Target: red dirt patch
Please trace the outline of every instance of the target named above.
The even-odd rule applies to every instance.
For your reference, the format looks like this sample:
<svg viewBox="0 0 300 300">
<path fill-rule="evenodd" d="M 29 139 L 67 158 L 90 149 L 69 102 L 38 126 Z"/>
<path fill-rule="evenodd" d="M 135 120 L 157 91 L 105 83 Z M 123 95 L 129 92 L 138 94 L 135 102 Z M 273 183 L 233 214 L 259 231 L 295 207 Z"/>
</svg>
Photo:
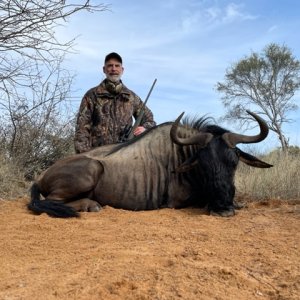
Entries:
<svg viewBox="0 0 300 300">
<path fill-rule="evenodd" d="M 190 208 L 179 210 L 165 209 L 157 211 L 134 212 L 106 207 L 99 213 L 82 213 L 80 219 L 53 219 L 44 214 L 39 216 L 31 214 L 26 208 L 26 199 L 11 201 L 0 200 L 0 235 L 1 241 L 0 264 L 0 299 L 131 299 L 157 299 L 161 300 L 178 299 L 300 299 L 300 261 L 299 248 L 300 206 L 283 204 L 269 205 L 253 205 L 238 212 L 236 216 L 231 218 L 210 217 L 204 210 Z"/>
</svg>

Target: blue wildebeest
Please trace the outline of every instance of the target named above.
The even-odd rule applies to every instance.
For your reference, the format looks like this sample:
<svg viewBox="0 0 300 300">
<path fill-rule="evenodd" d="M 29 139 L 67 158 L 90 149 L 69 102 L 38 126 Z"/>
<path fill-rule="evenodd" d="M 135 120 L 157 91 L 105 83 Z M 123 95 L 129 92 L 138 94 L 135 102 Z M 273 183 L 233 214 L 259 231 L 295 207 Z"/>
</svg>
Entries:
<svg viewBox="0 0 300 300">
<path fill-rule="evenodd" d="M 268 134 L 268 126 L 260 117 L 253 113 L 247 112 L 255 118 L 260 127 L 260 134 L 249 136 L 233 133 L 216 125 L 210 125 L 204 118 L 180 124 L 180 120 L 183 114 L 174 122 L 165 123 L 151 129 L 134 139 L 121 144 L 103 146 L 82 154 L 78 154 L 58 161 L 41 174 L 33 184 L 31 188 L 31 200 L 27 208 L 38 214 L 44 212 L 51 216 L 60 217 L 70 217 L 79 216 L 78 211 L 99 211 L 101 207 L 105 205 L 130 210 L 151 210 L 165 207 L 176 208 L 198 205 L 207 206 L 210 213 L 222 216 L 234 216 L 234 197 L 235 193 L 234 176 L 239 160 L 253 167 L 264 168 L 272 166 L 243 151 L 235 146 L 240 143 L 257 143 L 265 139 Z"/>
</svg>

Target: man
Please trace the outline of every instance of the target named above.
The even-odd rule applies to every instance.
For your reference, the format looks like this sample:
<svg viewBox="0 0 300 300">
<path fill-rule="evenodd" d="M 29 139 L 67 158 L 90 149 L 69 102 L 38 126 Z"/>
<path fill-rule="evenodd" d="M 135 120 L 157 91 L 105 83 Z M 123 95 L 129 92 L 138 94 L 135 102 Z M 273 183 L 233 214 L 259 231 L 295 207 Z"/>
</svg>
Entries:
<svg viewBox="0 0 300 300">
<path fill-rule="evenodd" d="M 84 96 L 81 103 L 77 119 L 74 143 L 76 153 L 81 153 L 102 145 L 120 142 L 125 131 L 133 122 L 131 117 L 137 118 L 143 105 L 142 100 L 132 91 L 127 88 L 121 80 L 124 69 L 122 63 L 122 59 L 119 54 L 112 52 L 105 57 L 103 71 L 106 77 L 99 85 L 89 90 Z M 140 126 L 133 132 L 135 136 L 140 134 L 144 131 L 156 125 L 152 112 L 145 106 L 145 113 Z"/>
</svg>

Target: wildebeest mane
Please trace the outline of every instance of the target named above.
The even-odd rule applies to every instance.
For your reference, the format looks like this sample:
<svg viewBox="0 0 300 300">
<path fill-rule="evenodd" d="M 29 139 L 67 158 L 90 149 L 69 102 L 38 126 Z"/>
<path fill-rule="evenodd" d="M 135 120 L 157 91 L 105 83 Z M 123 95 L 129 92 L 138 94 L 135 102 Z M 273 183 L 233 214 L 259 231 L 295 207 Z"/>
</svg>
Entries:
<svg viewBox="0 0 300 300">
<path fill-rule="evenodd" d="M 206 115 L 200 117 L 196 115 L 194 116 L 186 115 L 182 120 L 182 125 L 184 125 L 186 127 L 195 128 L 193 129 L 201 130 L 205 127 L 211 124 L 215 120 L 211 117 L 207 117 Z"/>
<path fill-rule="evenodd" d="M 205 115 L 201 117 L 195 116 L 185 116 L 182 121 L 182 124 L 187 127 L 189 127 L 195 129 L 199 131 L 212 133 L 213 135 L 217 136 L 221 135 L 226 132 L 228 132 L 228 130 L 221 127 L 215 124 L 216 122 L 214 118 L 212 117 L 208 117 Z"/>
</svg>

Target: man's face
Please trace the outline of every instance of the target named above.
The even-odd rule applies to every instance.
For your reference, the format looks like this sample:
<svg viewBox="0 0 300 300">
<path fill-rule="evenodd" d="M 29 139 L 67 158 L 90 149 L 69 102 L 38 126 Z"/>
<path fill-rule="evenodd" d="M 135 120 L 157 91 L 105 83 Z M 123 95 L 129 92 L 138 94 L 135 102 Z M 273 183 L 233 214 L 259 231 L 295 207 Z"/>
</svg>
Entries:
<svg viewBox="0 0 300 300">
<path fill-rule="evenodd" d="M 117 60 L 112 58 L 106 62 L 103 68 L 103 71 L 106 75 L 107 79 L 108 79 L 113 82 L 117 82 L 120 80 L 124 70 L 121 63 Z"/>
</svg>

